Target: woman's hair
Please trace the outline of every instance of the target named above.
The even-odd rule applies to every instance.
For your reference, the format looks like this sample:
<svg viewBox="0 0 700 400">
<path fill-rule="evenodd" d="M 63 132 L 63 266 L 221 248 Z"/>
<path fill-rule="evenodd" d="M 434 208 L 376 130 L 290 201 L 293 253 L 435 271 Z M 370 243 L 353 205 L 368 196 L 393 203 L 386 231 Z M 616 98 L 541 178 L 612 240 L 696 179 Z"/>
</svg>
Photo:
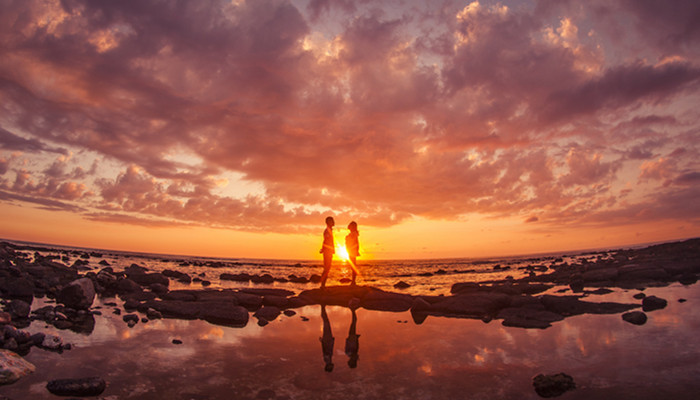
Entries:
<svg viewBox="0 0 700 400">
<path fill-rule="evenodd" d="M 330 224 L 328 223 L 333 222 L 334 224 L 334 220 L 333 217 L 329 216 L 325 219 L 326 224 Z"/>
</svg>

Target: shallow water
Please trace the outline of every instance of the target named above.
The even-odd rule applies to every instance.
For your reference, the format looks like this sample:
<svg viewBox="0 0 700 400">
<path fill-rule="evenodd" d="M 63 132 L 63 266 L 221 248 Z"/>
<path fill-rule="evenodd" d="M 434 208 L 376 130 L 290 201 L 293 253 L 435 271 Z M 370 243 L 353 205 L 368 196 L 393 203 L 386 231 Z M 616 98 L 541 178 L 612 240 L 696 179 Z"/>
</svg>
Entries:
<svg viewBox="0 0 700 400">
<path fill-rule="evenodd" d="M 532 378 L 539 373 L 551 374 L 565 372 L 574 378 L 578 389 L 563 394 L 560 399 L 695 399 L 700 391 L 700 343 L 696 338 L 700 328 L 700 313 L 695 311 L 700 299 L 700 285 L 685 286 L 676 283 L 670 287 L 645 289 L 645 293 L 668 299 L 668 308 L 647 313 L 649 320 L 644 326 L 637 326 L 624 322 L 619 315 L 585 315 L 564 319 L 544 331 L 503 327 L 498 320 L 487 324 L 479 320 L 430 317 L 421 325 L 414 325 L 409 312 L 397 313 L 356 310 L 359 339 L 359 360 L 356 368 L 350 368 L 344 349 L 352 317 L 350 309 L 328 306 L 327 313 L 335 341 L 333 351 L 333 372 L 325 372 L 320 338 L 323 330 L 320 306 L 299 308 L 296 315 L 289 317 L 283 315 L 265 327 L 259 327 L 253 318 L 245 328 L 222 327 L 198 320 L 188 321 L 167 319 L 138 324 L 131 329 L 106 306 L 96 318 L 95 330 L 90 336 L 59 330 L 36 321 L 28 329 L 32 331 L 55 332 L 74 345 L 74 349 L 58 354 L 35 348 L 25 358 L 36 365 L 37 371 L 12 385 L 0 387 L 0 394 L 13 399 L 56 398 L 44 389 L 48 380 L 71 377 L 102 376 L 109 384 L 101 397 L 107 399 L 497 399 L 539 399 L 532 386 Z M 638 291 L 619 291 L 603 296 L 591 296 L 589 300 L 638 302 L 631 297 Z M 172 344 L 172 339 L 182 339 L 183 345 Z"/>
</svg>

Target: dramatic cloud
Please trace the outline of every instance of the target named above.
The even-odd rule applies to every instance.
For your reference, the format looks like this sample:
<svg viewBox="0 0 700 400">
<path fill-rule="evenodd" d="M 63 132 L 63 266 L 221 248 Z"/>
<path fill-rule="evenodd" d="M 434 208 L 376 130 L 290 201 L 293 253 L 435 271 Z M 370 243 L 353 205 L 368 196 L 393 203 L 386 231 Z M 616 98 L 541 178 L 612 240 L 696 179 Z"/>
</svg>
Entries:
<svg viewBox="0 0 700 400">
<path fill-rule="evenodd" d="M 0 24 L 0 201 L 75 211 L 90 219 L 159 226 L 196 225 L 255 231 L 301 232 L 316 227 L 326 214 L 361 220 L 363 225 L 388 226 L 413 218 L 454 219 L 473 213 L 514 218 L 534 226 L 627 221 L 700 218 L 697 202 L 700 131 L 700 37 L 698 1 L 625 1 L 558 2 L 370 1 L 155 1 L 4 1 Z"/>
</svg>

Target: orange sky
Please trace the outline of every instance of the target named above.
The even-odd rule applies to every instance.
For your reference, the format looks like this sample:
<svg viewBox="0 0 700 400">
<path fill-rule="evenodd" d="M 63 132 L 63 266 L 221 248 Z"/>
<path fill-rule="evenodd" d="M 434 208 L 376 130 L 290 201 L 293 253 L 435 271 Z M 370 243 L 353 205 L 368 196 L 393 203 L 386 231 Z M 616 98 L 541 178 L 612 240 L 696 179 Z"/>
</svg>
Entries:
<svg viewBox="0 0 700 400">
<path fill-rule="evenodd" d="M 48 0 L 9 2 L 0 19 L 0 238 L 110 249 L 211 256 L 306 259 L 317 258 L 324 218 L 332 214 L 337 220 L 336 241 L 342 242 L 350 219 L 358 222 L 366 258 L 480 257 L 611 247 L 700 236 L 700 90 L 700 31 L 693 29 L 700 6 L 697 1 L 659 2 L 590 1 L 585 4 L 540 1 L 404 1 L 334 2 L 306 0 L 225 1 L 134 3 Z"/>
</svg>

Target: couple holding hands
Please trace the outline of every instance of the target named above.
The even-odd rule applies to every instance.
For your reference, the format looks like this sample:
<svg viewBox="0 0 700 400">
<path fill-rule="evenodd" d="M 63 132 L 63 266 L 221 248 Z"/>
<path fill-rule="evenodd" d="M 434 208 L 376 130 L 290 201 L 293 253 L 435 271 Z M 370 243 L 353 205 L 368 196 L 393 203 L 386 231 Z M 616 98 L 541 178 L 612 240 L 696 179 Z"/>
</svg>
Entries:
<svg viewBox="0 0 700 400">
<path fill-rule="evenodd" d="M 324 266 L 324 270 L 321 279 L 321 288 L 325 288 L 326 281 L 328 277 L 332 264 L 333 255 L 335 254 L 335 247 L 333 233 L 333 227 L 335 224 L 333 217 L 328 216 L 325 221 L 327 226 L 323 233 L 323 243 L 320 252 L 323 256 Z M 352 272 L 352 280 L 351 285 L 356 285 L 356 277 L 359 272 L 356 267 L 356 257 L 359 256 L 359 234 L 356 221 L 351 221 L 348 226 L 350 232 L 345 239 L 345 243 Z"/>
</svg>

